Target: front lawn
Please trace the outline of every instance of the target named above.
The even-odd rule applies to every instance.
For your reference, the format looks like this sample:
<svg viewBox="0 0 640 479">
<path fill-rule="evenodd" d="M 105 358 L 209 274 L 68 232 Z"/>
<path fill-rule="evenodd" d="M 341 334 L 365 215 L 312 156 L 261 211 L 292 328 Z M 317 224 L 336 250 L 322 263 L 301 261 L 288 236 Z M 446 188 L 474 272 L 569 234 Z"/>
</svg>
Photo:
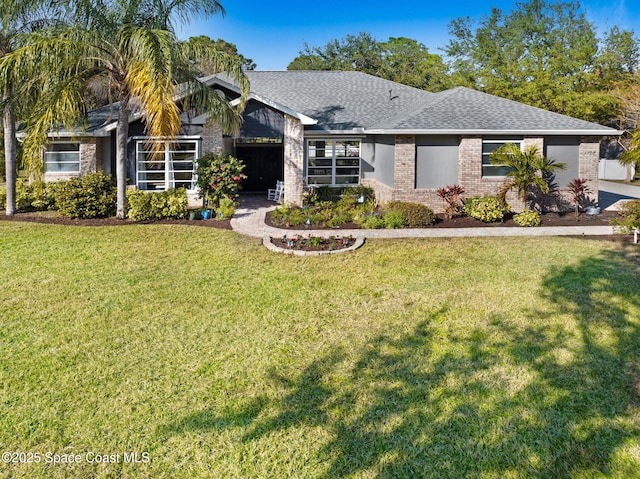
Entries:
<svg viewBox="0 0 640 479">
<path fill-rule="evenodd" d="M 228 231 L 177 225 L 134 225 L 107 227 L 74 227 L 0 221 L 0 450 L 26 454 L 2 456 L 0 477 L 23 478 L 405 478 L 496 478 L 637 477 L 640 467 L 640 262 L 638 246 L 569 238 L 486 238 L 371 241 L 355 253 L 317 257 L 295 257 L 272 254 L 253 240 Z M 53 457 L 79 460 L 72 464 L 51 464 Z M 6 462 L 31 458 L 29 465 Z"/>
</svg>

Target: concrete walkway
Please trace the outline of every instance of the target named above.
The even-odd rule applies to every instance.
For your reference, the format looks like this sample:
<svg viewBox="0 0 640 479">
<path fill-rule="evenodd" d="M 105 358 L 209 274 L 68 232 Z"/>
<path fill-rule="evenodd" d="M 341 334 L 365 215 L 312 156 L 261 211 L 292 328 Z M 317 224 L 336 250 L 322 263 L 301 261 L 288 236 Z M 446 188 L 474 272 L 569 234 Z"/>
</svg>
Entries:
<svg viewBox="0 0 640 479">
<path fill-rule="evenodd" d="M 241 234 L 257 238 L 291 236 L 298 234 L 305 236 L 309 234 L 320 237 L 326 237 L 338 235 L 371 238 L 417 238 L 440 237 L 478 237 L 501 236 L 559 236 L 576 235 L 595 236 L 612 234 L 614 229 L 610 226 L 574 226 L 529 228 L 520 227 L 443 228 L 395 229 L 366 230 L 362 229 L 345 229 L 317 230 L 301 228 L 300 230 L 287 230 L 271 227 L 265 224 L 266 213 L 276 208 L 275 204 L 266 200 L 264 195 L 247 195 L 240 198 L 241 202 L 231 222 L 232 229 Z"/>
</svg>

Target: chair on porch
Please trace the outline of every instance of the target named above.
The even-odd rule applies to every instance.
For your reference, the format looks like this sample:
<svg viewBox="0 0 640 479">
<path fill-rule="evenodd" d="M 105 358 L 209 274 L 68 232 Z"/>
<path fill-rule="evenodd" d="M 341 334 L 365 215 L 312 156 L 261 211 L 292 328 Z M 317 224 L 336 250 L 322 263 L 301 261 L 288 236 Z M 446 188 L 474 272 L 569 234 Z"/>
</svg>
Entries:
<svg viewBox="0 0 640 479">
<path fill-rule="evenodd" d="M 267 194 L 267 199 L 278 203 L 282 202 L 283 197 L 284 193 L 284 182 L 280 180 L 277 180 L 275 189 L 268 189 Z"/>
</svg>

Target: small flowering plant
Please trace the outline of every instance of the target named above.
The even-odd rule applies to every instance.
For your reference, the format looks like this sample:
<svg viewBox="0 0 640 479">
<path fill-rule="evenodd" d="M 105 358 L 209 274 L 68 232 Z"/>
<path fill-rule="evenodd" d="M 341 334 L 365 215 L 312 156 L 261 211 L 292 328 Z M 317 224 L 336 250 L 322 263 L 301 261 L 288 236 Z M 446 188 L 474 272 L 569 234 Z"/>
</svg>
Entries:
<svg viewBox="0 0 640 479">
<path fill-rule="evenodd" d="M 438 189 L 437 188 L 436 194 L 442 199 L 445 204 L 445 216 L 449 219 L 462 214 L 464 210 L 461 195 L 464 194 L 464 188 L 459 185 L 449 185 Z"/>
<path fill-rule="evenodd" d="M 575 211 L 575 217 L 579 216 L 579 212 L 581 205 L 585 203 L 586 199 L 586 195 L 590 192 L 590 188 L 586 185 L 589 180 L 577 178 L 574 179 L 567 185 L 572 195 L 572 202 L 574 203 Z"/>
<path fill-rule="evenodd" d="M 217 210 L 220 206 L 221 201 L 226 198 L 236 203 L 238 198 L 238 192 L 241 188 L 241 181 L 247 178 L 242 172 L 245 167 L 244 163 L 240 160 L 227 154 L 221 153 L 207 153 L 198 160 L 197 177 L 197 183 L 203 203 L 203 207 L 211 207 Z"/>
</svg>

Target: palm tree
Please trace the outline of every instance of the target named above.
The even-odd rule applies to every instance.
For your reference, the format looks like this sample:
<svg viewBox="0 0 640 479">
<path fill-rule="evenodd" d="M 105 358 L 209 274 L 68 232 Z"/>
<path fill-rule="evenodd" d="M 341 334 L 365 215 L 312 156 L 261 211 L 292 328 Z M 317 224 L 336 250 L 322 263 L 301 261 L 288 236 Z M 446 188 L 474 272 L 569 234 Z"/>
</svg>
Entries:
<svg viewBox="0 0 640 479">
<path fill-rule="evenodd" d="M 635 166 L 637 171 L 640 167 L 640 129 L 635 129 L 631 134 L 631 140 L 629 149 L 623 152 L 620 156 L 618 161 L 623 165 L 628 167 Z M 627 182 L 632 180 L 629 173 L 628 174 L 629 178 L 628 177 Z M 630 171 L 629 169 L 626 171 Z"/>
<path fill-rule="evenodd" d="M 495 165 L 511 168 L 507 175 L 509 179 L 499 188 L 498 197 L 502 203 L 506 203 L 506 196 L 509 191 L 515 188 L 526 209 L 528 209 L 527 198 L 533 187 L 539 188 L 542 193 L 548 193 L 550 189 L 550 180 L 555 172 L 566 169 L 566 165 L 542 156 L 535 144 L 523 150 L 517 145 L 512 143 L 507 143 L 499 148 L 490 155 L 490 162 Z"/>
<path fill-rule="evenodd" d="M 230 132 L 239 124 L 241 111 L 248 95 L 248 81 L 237 58 L 201 43 L 179 42 L 175 34 L 172 19 L 186 20 L 191 16 L 224 13 L 222 6 L 215 0 L 132 0 L 128 2 L 98 0 L 78 3 L 76 23 L 72 26 L 43 33 L 24 47 L 7 56 L 0 64 L 0 73 L 18 74 L 24 78 L 36 78 L 41 89 L 40 107 L 33 112 L 28 123 L 28 135 L 25 141 L 25 155 L 38 158 L 48 132 L 79 123 L 87 116 L 81 91 L 90 82 L 100 78 L 108 82 L 117 105 L 113 112 L 117 115 L 116 148 L 117 217 L 124 218 L 125 210 L 127 142 L 130 114 L 141 113 L 148 137 L 175 138 L 180 128 L 180 102 L 183 97 L 183 108 L 210 111 L 223 131 Z M 193 58 L 206 60 L 228 74 L 241 85 L 243 102 L 236 108 L 197 80 Z"/>
<path fill-rule="evenodd" d="M 47 23 L 46 18 L 55 18 L 59 17 L 59 12 L 53 12 L 51 6 L 41 0 L 4 0 L 0 12 L 0 59 L 4 58 L 18 48 L 28 34 L 41 28 Z M 2 117 L 4 136 L 4 152 L 6 175 L 6 215 L 14 215 L 16 208 L 16 184 L 17 170 L 16 153 L 17 149 L 16 126 L 16 117 L 20 109 L 28 109 L 27 101 L 32 99 L 34 95 L 23 90 L 17 95 L 15 79 L 8 75 L 3 75 L 0 84 L 0 109 Z"/>
</svg>

